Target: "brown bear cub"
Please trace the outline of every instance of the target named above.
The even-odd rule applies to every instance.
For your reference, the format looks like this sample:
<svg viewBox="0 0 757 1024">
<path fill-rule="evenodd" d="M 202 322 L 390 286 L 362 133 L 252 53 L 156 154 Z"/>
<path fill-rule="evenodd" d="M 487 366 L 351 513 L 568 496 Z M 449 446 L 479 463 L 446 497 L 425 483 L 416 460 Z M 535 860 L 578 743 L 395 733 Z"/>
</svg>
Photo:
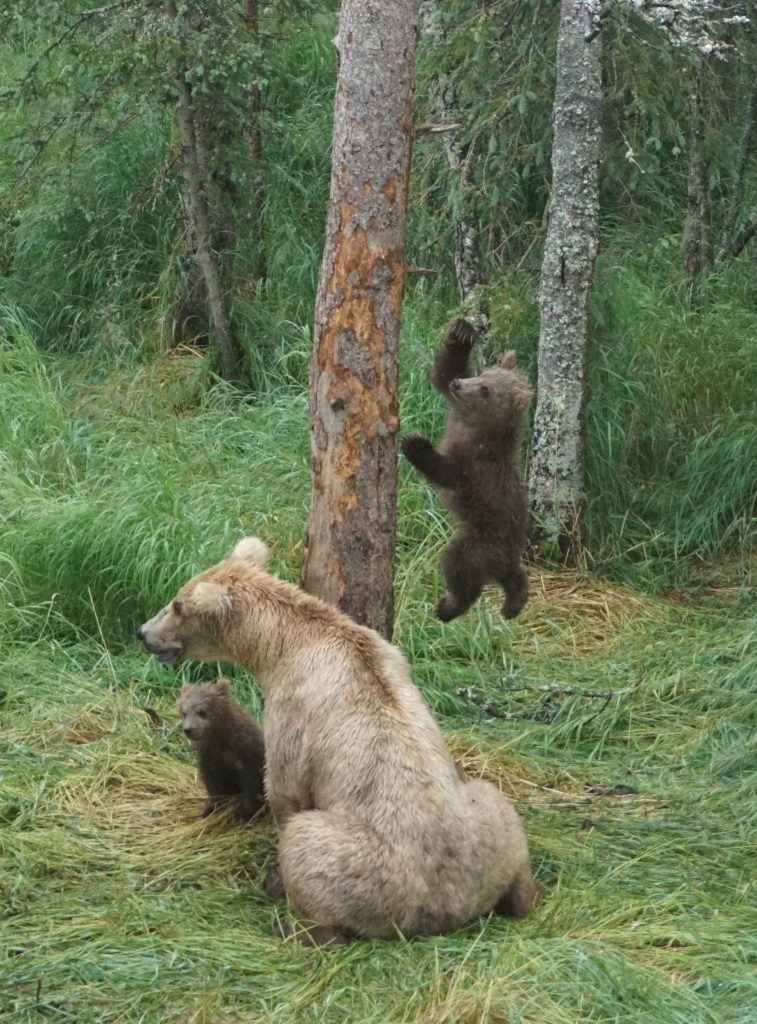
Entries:
<svg viewBox="0 0 757 1024">
<path fill-rule="evenodd" d="M 521 611 L 528 598 L 528 580 L 520 561 L 527 542 L 529 519 L 527 492 L 518 467 L 518 454 L 524 416 L 532 394 L 526 376 L 517 368 L 515 352 L 507 352 L 499 365 L 485 369 L 480 376 L 472 376 L 470 353 L 476 338 L 476 331 L 467 321 L 458 318 L 449 327 L 445 341 L 435 360 L 431 381 L 452 407 L 438 451 L 423 435 L 409 435 L 402 439 L 402 450 L 410 462 L 439 490 L 440 499 L 458 520 L 458 532 L 443 554 L 442 565 L 448 592 L 440 599 L 435 612 L 442 621 L 449 621 L 467 611 L 480 595 L 485 582 L 498 582 L 506 594 L 501 613 L 511 619 Z"/>
<path fill-rule="evenodd" d="M 221 679 L 217 683 L 205 685 L 183 685 L 178 707 L 185 735 L 196 745 L 200 777 L 210 798 L 203 811 L 204 818 L 227 803 L 231 803 L 241 818 L 248 819 L 258 811 L 264 802 L 264 741 L 262 731 L 248 713 L 231 698 L 228 679 Z"/>
</svg>

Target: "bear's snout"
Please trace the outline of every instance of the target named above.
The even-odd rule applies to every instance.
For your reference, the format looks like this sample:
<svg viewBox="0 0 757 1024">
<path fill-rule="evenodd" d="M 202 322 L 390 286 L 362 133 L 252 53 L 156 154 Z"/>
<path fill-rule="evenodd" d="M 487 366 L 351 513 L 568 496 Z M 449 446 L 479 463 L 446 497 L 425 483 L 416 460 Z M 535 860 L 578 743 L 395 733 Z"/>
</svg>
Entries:
<svg viewBox="0 0 757 1024">
<path fill-rule="evenodd" d="M 186 736 L 191 738 L 193 732 L 193 728 L 191 725 L 187 724 L 188 725 L 184 725 L 183 729 L 184 733 Z"/>
<path fill-rule="evenodd" d="M 144 625 L 142 625 L 137 629 L 136 634 L 138 639 L 140 640 L 144 640 Z"/>
<path fill-rule="evenodd" d="M 459 391 L 461 387 L 461 381 L 458 377 L 454 377 L 450 384 L 450 391 Z"/>
</svg>

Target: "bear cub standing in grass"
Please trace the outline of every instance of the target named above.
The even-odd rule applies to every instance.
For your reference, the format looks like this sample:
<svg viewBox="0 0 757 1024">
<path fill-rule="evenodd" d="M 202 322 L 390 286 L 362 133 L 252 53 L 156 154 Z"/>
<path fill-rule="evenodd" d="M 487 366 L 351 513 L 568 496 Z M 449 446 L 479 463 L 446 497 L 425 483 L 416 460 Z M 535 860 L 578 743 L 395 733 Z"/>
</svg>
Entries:
<svg viewBox="0 0 757 1024">
<path fill-rule="evenodd" d="M 204 818 L 229 801 L 241 818 L 248 819 L 258 811 L 264 802 L 264 741 L 262 731 L 248 713 L 231 698 L 228 679 L 220 679 L 217 683 L 205 685 L 183 685 L 178 705 L 185 735 L 196 744 L 200 777 L 210 798 L 203 811 Z"/>
<path fill-rule="evenodd" d="M 528 381 L 516 365 L 516 354 L 509 350 L 498 365 L 485 369 L 480 376 L 472 376 L 469 356 L 477 334 L 473 326 L 461 318 L 450 324 L 445 341 L 436 357 L 431 381 L 452 407 L 438 451 L 423 435 L 409 435 L 402 439 L 402 450 L 410 462 L 439 490 L 440 500 L 458 520 L 458 532 L 443 554 L 442 565 L 448 591 L 437 604 L 436 615 L 443 621 L 451 620 L 467 611 L 480 595 L 486 581 L 498 582 L 506 594 L 501 613 L 511 619 L 521 611 L 528 598 L 528 580 L 520 561 L 527 542 L 529 520 L 528 497 L 517 462 L 524 415 L 532 394 Z"/>
</svg>

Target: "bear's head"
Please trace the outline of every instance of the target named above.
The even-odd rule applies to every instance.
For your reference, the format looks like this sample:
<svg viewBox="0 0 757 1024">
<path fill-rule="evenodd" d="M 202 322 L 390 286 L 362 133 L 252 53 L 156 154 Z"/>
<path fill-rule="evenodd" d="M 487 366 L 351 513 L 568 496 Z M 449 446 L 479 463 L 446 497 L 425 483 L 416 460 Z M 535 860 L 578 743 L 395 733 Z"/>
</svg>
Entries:
<svg viewBox="0 0 757 1024">
<path fill-rule="evenodd" d="M 234 595 L 240 584 L 265 566 L 269 551 L 264 542 L 256 537 L 249 537 L 239 542 L 228 559 L 195 577 L 182 587 L 171 602 L 136 631 L 146 649 L 162 663 L 175 666 L 186 660 L 217 661 L 229 656 L 222 638 L 235 610 Z"/>
<path fill-rule="evenodd" d="M 182 721 L 184 734 L 193 742 L 198 742 L 213 729 L 226 714 L 230 703 L 230 692 L 228 679 L 219 679 L 216 683 L 200 685 L 185 684 L 182 688 L 178 704 L 179 715 Z"/>
<path fill-rule="evenodd" d="M 520 420 L 528 407 L 532 394 L 527 378 L 516 366 L 516 355 L 514 351 L 508 351 L 499 364 L 485 369 L 479 376 L 453 379 L 449 387 L 450 400 L 458 417 L 471 426 L 487 428 L 508 427 Z"/>
</svg>

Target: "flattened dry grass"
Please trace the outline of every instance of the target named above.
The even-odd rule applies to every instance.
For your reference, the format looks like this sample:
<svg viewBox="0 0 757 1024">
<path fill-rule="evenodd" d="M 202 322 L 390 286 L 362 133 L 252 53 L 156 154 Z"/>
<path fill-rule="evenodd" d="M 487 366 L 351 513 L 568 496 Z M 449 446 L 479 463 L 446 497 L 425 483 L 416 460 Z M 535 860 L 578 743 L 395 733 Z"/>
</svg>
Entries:
<svg viewBox="0 0 757 1024">
<path fill-rule="evenodd" d="M 98 1021 L 418 1022 L 422 1024 L 624 1022 L 634 1024 L 747 1021 L 753 986 L 747 963 L 757 950 L 750 890 L 750 818 L 755 809 L 748 723 L 756 714 L 753 683 L 755 623 L 748 606 L 692 611 L 675 602 L 637 598 L 594 581 L 546 574 L 533 587 L 538 600 L 555 598 L 554 630 L 540 637 L 540 665 L 563 668 L 563 683 L 593 677 L 610 652 L 628 680 L 643 662 L 642 677 L 582 731 L 562 722 L 581 696 L 561 697 L 566 707 L 551 723 L 491 720 L 478 708 L 463 704 L 441 719 L 453 751 L 469 774 L 498 783 L 527 820 L 536 873 L 548 888 L 544 904 L 524 922 L 485 918 L 452 935 L 390 943 L 366 940 L 338 950 L 308 950 L 273 937 L 272 926 L 287 906 L 266 901 L 259 884 L 275 858 L 275 831 L 268 815 L 242 826 L 227 814 L 201 819 L 203 796 L 174 712 L 178 681 L 132 648 L 106 659 L 94 639 L 61 651 L 56 641 L 42 639 L 24 652 L 11 645 L 7 664 L 17 677 L 5 714 L 2 817 L 2 873 L 6 912 L 0 930 L 5 957 L 1 1019 L 25 1024 L 40 1019 Z M 492 624 L 492 630 L 528 636 L 536 626 L 526 621 Z M 500 690 L 499 700 L 528 703 L 541 694 Z M 416 609 L 416 633 L 436 631 L 427 613 Z M 576 600 L 586 611 L 583 637 L 573 610 Z M 236 679 L 237 696 L 245 700 L 247 682 Z M 650 657 L 665 641 L 667 659 Z M 474 633 L 488 613 L 468 625 Z"/>
</svg>

